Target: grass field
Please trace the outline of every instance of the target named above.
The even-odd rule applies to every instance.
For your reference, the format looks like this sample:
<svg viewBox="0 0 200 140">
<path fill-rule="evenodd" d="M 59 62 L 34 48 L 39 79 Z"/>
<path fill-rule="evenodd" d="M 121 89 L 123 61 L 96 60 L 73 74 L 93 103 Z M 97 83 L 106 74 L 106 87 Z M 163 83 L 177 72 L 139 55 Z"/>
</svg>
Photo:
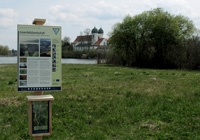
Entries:
<svg viewBox="0 0 200 140">
<path fill-rule="evenodd" d="M 54 96 L 53 107 L 53 133 L 51 136 L 43 137 L 43 139 L 58 140 L 200 140 L 200 73 L 196 71 L 166 70 L 144 69 L 121 67 L 117 67 L 110 65 L 89 65 L 67 64 L 63 64 L 62 79 L 63 87 L 62 91 L 46 92 L 43 94 L 50 94 Z M 34 139 L 28 136 L 28 103 L 25 96 L 32 94 L 31 92 L 17 92 L 17 66 L 13 64 L 8 65 L 0 65 L 0 140 L 11 140 Z"/>
</svg>

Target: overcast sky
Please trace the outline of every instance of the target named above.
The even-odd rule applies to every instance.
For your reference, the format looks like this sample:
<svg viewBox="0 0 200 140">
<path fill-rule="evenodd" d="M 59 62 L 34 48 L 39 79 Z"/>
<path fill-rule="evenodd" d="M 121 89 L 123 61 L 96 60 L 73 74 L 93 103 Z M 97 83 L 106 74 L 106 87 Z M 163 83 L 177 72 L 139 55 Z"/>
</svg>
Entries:
<svg viewBox="0 0 200 140">
<path fill-rule="evenodd" d="M 51 25 L 62 26 L 62 38 L 66 37 L 64 36 L 70 37 L 72 43 L 78 34 L 79 36 L 81 31 L 83 32 L 86 28 L 92 29 L 94 26 L 98 28 L 102 27 L 104 31 L 104 37 L 108 37 L 108 32 L 112 31 L 112 26 L 116 23 L 121 22 L 126 15 L 128 14 L 132 16 L 139 14 L 144 11 L 150 10 L 159 7 L 164 9 L 164 10 L 176 15 L 180 14 L 189 17 L 194 23 L 196 27 L 200 29 L 200 7 L 199 9 L 200 1 L 198 0 L 81 0 L 18 0 L 0 0 L 0 45 L 8 45 L 10 49 L 17 49 L 17 24 L 32 24 L 33 18 L 43 18 L 47 20 L 45 25 Z"/>
</svg>

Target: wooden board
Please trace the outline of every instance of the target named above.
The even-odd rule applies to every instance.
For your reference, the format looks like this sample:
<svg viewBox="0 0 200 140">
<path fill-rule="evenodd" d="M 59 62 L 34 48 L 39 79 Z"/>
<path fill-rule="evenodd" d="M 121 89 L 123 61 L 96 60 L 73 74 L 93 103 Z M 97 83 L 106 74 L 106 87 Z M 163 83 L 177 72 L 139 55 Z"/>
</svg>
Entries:
<svg viewBox="0 0 200 140">
<path fill-rule="evenodd" d="M 54 99 L 55 98 L 51 95 L 34 95 L 30 96 L 26 96 L 29 102 L 30 101 L 53 101 Z"/>
<path fill-rule="evenodd" d="M 32 23 L 32 24 L 39 25 L 44 25 L 46 21 L 46 19 L 41 19 L 35 18 L 33 22 Z"/>
</svg>

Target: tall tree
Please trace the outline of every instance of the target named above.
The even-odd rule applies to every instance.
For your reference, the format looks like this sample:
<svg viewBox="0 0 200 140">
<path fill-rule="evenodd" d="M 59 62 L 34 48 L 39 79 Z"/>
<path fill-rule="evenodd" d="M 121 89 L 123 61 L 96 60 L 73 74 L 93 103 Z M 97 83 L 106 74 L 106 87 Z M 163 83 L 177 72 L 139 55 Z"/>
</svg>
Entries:
<svg viewBox="0 0 200 140">
<path fill-rule="evenodd" d="M 146 11 L 138 15 L 132 17 L 129 15 L 125 17 L 122 23 L 119 23 L 114 26 L 113 30 L 110 34 L 110 44 L 113 48 L 114 54 L 115 52 L 120 59 L 119 63 L 123 65 L 133 66 L 152 67 L 162 68 L 171 67 L 175 67 L 176 63 L 172 58 L 177 54 L 177 51 L 181 53 L 179 49 L 184 49 L 182 45 L 184 40 L 191 36 L 194 32 L 195 28 L 191 20 L 185 17 L 180 15 L 176 16 L 169 13 L 160 8 L 159 8 L 148 11 Z M 183 61 L 181 60 L 175 60 L 178 61 Z M 183 54 L 178 54 L 179 55 Z"/>
<path fill-rule="evenodd" d="M 64 37 L 62 41 L 62 57 L 65 58 L 63 57 L 68 57 L 70 53 L 73 49 L 73 47 L 70 42 L 70 38 L 68 37 Z"/>
</svg>

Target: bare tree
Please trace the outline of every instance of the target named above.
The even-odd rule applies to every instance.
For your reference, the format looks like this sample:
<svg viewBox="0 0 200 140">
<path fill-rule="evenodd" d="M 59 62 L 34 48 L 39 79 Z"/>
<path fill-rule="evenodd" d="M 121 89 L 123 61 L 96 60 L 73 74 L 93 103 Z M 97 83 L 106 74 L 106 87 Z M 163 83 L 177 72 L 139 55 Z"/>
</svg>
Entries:
<svg viewBox="0 0 200 140">
<path fill-rule="evenodd" d="M 89 28 L 86 28 L 84 31 L 85 36 L 86 35 L 90 35 L 91 31 Z"/>
<path fill-rule="evenodd" d="M 63 39 L 63 42 L 66 43 L 70 43 L 70 37 L 66 37 L 66 35 Z"/>
</svg>

